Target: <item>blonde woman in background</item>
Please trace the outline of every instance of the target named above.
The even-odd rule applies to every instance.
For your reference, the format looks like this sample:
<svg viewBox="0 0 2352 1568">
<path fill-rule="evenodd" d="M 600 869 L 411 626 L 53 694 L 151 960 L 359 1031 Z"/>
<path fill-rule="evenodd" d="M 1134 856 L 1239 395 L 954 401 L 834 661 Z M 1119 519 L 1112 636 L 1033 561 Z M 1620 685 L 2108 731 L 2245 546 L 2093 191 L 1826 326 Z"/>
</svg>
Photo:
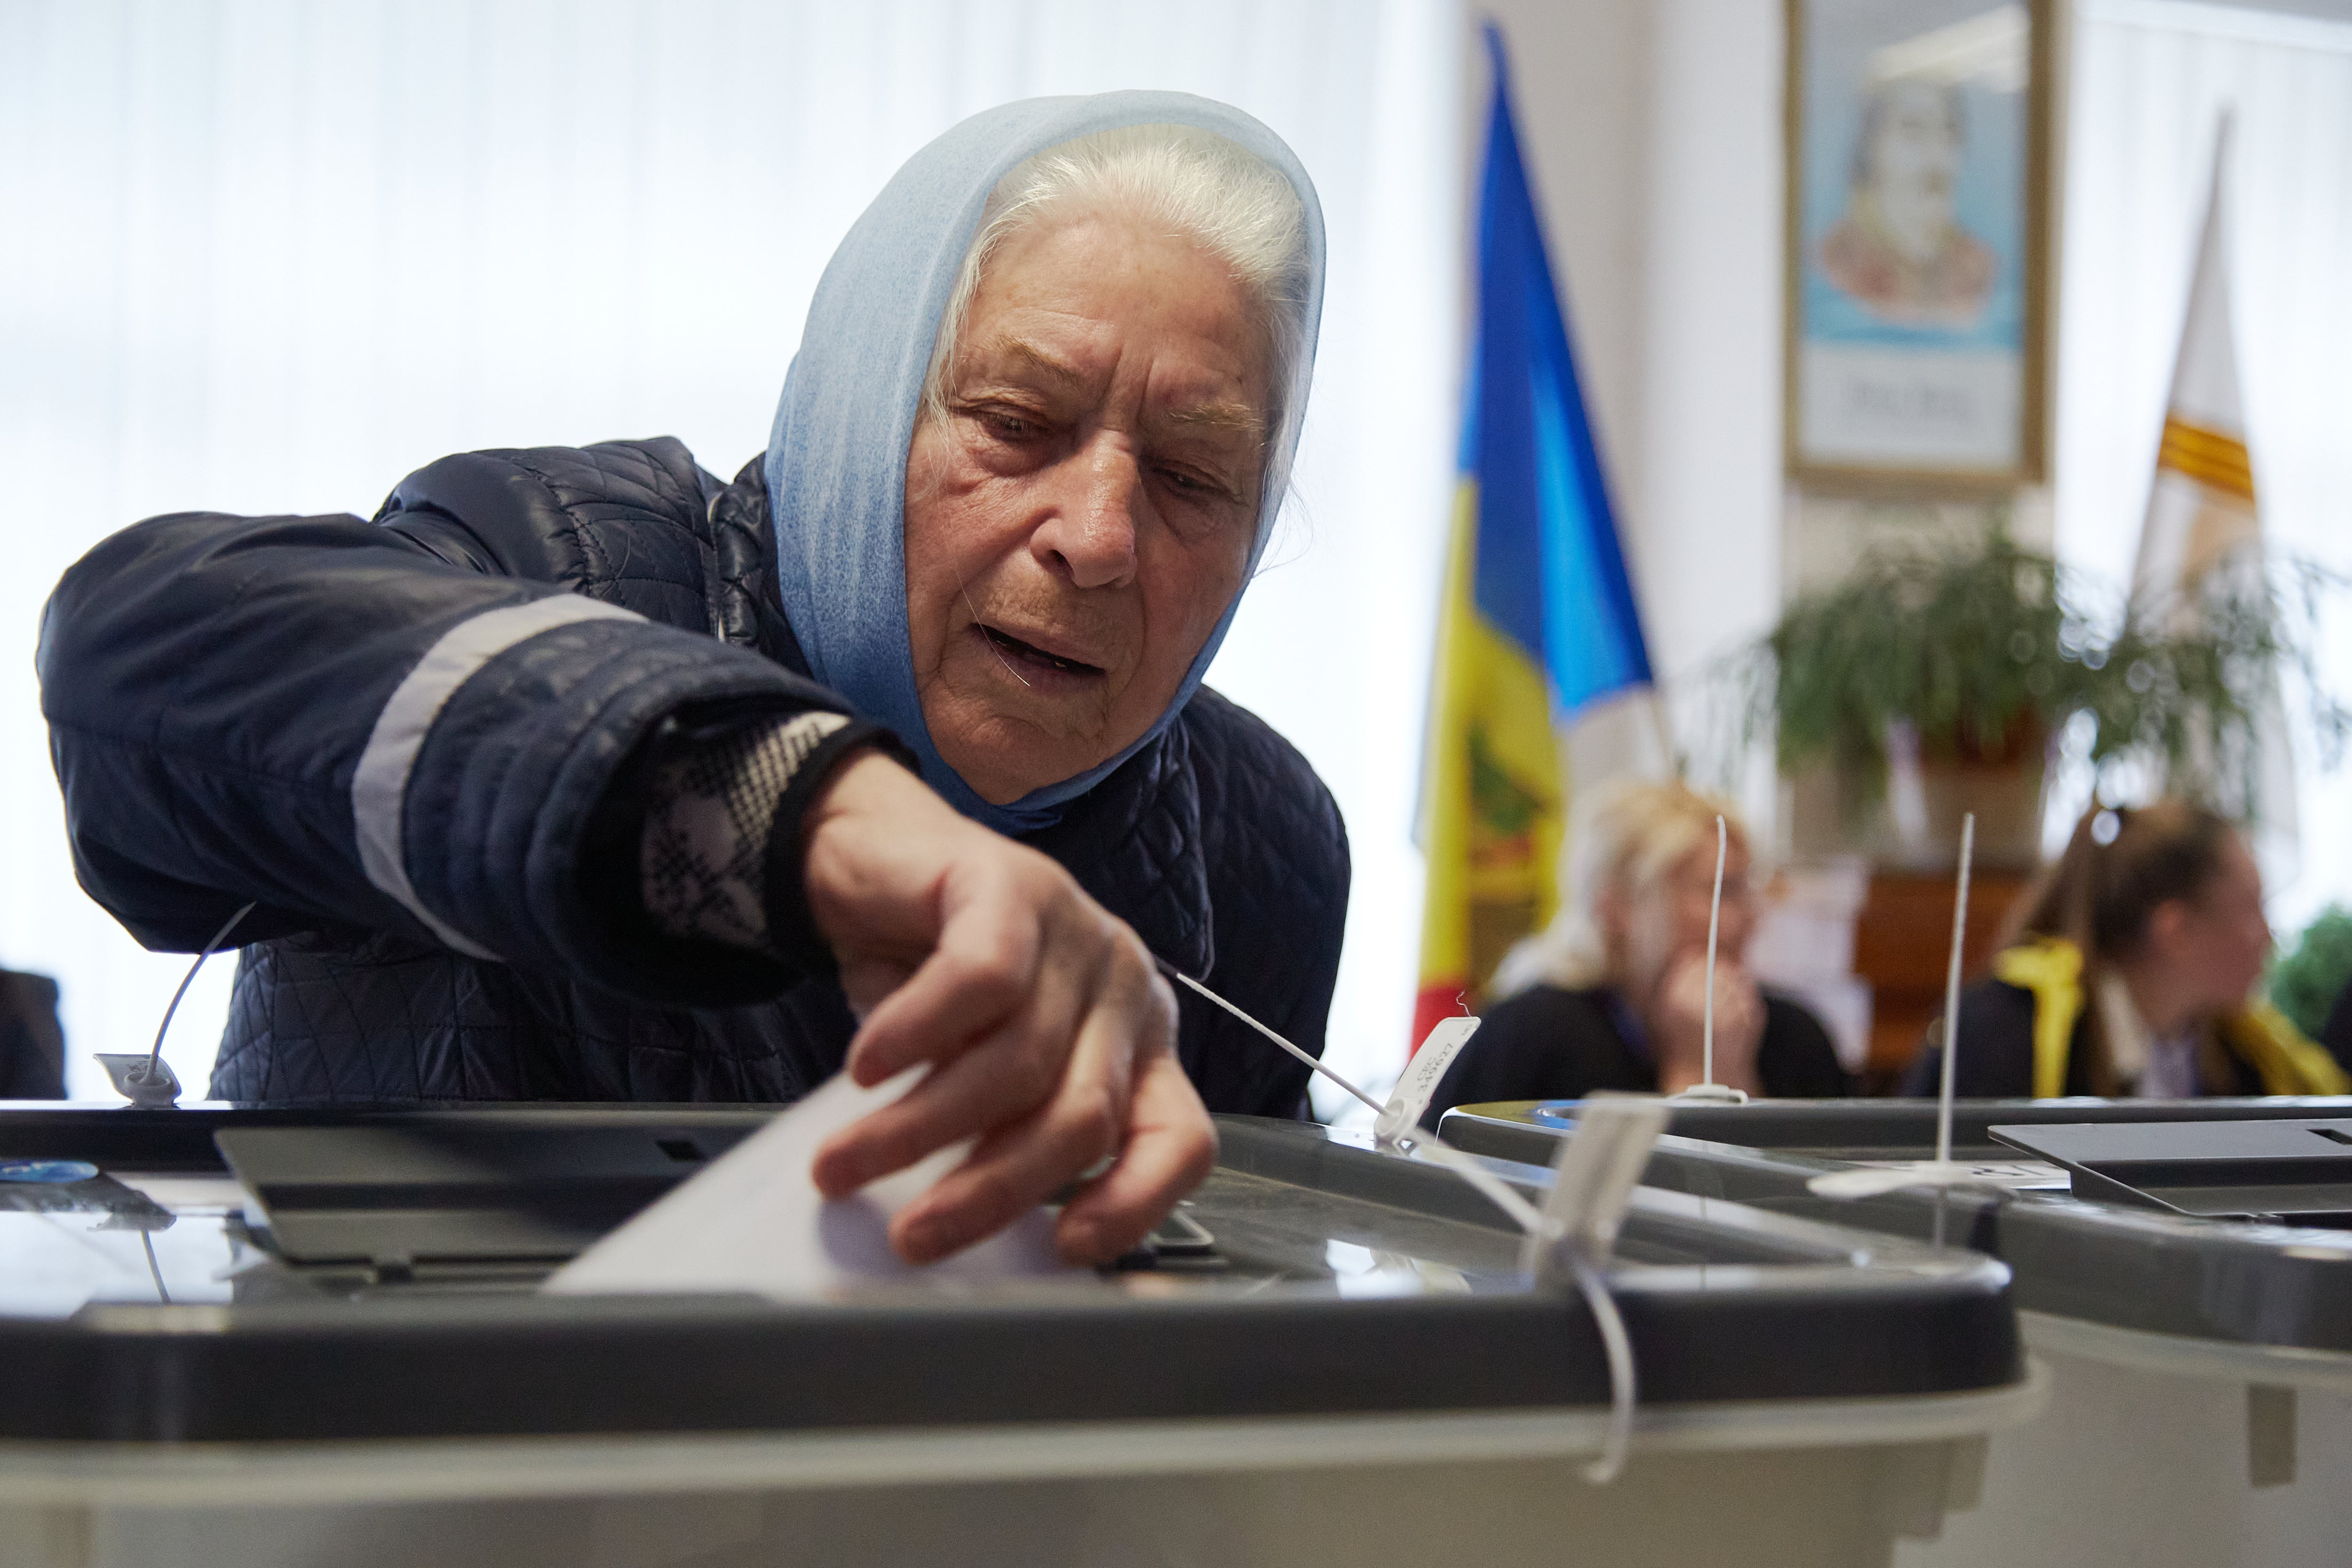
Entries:
<svg viewBox="0 0 2352 1568">
<path fill-rule="evenodd" d="M 1440 1084 L 1430 1115 L 1456 1104 L 1510 1100 L 1580 1098 L 1595 1090 L 1676 1092 L 1702 1080 L 1707 938 L 1718 813 L 1729 829 L 1715 977 L 1715 1080 L 1754 1095 L 1785 1098 L 1843 1096 L 1852 1090 L 1822 1023 L 1798 1003 L 1761 989 L 1742 961 L 1757 917 L 1748 833 L 1735 810 L 1679 782 L 1625 781 L 1592 792 L 1574 814 L 1563 861 L 1562 905 L 1551 926 L 1514 947 L 1498 969 L 1482 1027 Z"/>
</svg>

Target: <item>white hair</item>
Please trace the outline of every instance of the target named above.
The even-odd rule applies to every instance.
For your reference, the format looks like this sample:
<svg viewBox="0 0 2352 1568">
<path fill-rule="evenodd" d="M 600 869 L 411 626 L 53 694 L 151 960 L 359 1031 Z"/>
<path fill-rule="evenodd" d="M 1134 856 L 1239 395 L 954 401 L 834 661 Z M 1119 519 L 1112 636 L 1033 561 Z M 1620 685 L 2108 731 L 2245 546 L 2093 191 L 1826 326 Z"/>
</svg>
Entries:
<svg viewBox="0 0 2352 1568">
<path fill-rule="evenodd" d="M 1094 132 L 1036 152 L 1007 172 L 991 193 L 940 319 L 919 414 L 924 420 L 942 418 L 962 326 L 989 262 L 1010 238 L 1055 218 L 1109 214 L 1190 241 L 1226 266 L 1252 302 L 1268 350 L 1267 465 L 1261 502 L 1262 515 L 1272 512 L 1287 483 L 1286 462 L 1303 402 L 1293 383 L 1307 349 L 1310 281 L 1305 212 L 1300 197 L 1282 173 L 1224 136 L 1188 126 L 1152 123 Z"/>
<path fill-rule="evenodd" d="M 1731 839 L 1745 848 L 1748 833 L 1735 808 L 1678 781 L 1622 780 L 1583 795 L 1574 810 L 1560 868 L 1561 898 L 1558 913 L 1548 928 L 1516 944 L 1498 967 L 1488 993 L 1494 1001 L 1539 984 L 1580 990 L 1617 980 L 1597 905 L 1606 891 L 1637 901 L 1654 890 L 1694 850 L 1712 841 L 1715 818 L 1723 817 Z"/>
</svg>

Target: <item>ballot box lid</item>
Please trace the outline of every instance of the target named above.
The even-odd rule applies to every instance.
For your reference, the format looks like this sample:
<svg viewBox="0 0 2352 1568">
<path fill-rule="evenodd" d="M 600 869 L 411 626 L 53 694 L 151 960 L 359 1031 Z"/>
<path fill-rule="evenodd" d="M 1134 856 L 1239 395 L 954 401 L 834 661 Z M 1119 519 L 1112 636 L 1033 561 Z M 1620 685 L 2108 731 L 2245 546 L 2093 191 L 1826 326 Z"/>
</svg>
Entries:
<svg viewBox="0 0 2352 1568">
<path fill-rule="evenodd" d="M 2339 1124 L 2352 1134 L 2352 1103 L 2341 1099 L 1963 1102 L 1956 1108 L 1953 1156 L 1975 1168 L 1982 1185 L 1941 1189 L 1910 1188 L 1854 1201 L 1815 1196 L 1807 1184 L 1825 1172 L 1925 1160 L 1934 1154 L 1935 1105 L 1928 1102 L 1758 1102 L 1747 1106 L 1677 1108 L 1643 1179 L 1654 1186 L 1731 1199 L 1773 1211 L 1985 1251 L 2013 1268 L 2018 1307 L 2139 1333 L 2292 1352 L 2352 1354 L 2352 1231 L 2307 1222 L 2326 1218 L 2319 1208 L 2263 1219 L 2214 1217 L 2253 1212 L 2210 1203 L 2203 1213 L 2082 1178 L 2060 1155 L 2117 1145 L 2141 1149 L 2188 1140 L 2268 1140 L 2263 1129 Z M 1465 1105 L 1445 1112 L 1441 1129 L 1458 1146 L 1495 1157 L 1539 1162 L 1574 1128 L 1575 1102 L 1540 1101 Z M 2311 1141 L 2326 1156 L 2341 1146 L 2300 1132 L 2274 1135 Z"/>
<path fill-rule="evenodd" d="M 1937 1140 L 1937 1103 L 1931 1099 L 1753 1100 L 1738 1104 L 1693 1103 L 1672 1105 L 1668 1132 L 1675 1135 L 1759 1148 L 1813 1153 L 1853 1160 L 1924 1158 L 1932 1155 Z M 2010 1159 L 2015 1155 L 1990 1134 L 1993 1125 L 2102 1124 L 2137 1125 L 2160 1122 L 2352 1117 L 2352 1097 L 2313 1096 L 2150 1101 L 2069 1098 L 1958 1101 L 1954 1107 L 1953 1153 L 1958 1158 Z M 1572 1127 L 1577 1103 L 1571 1100 L 1531 1100 L 1460 1106 L 1447 1114 L 1541 1132 Z M 1516 1145 L 1535 1158 L 1549 1145 L 1538 1138 Z"/>
<path fill-rule="evenodd" d="M 99 1144 L 64 1136 L 77 1111 L 0 1108 L 0 1157 L 100 1160 L 88 1179 L 0 1188 L 0 1437 L 161 1442 L 702 1432 L 826 1432 L 1033 1422 L 1553 1410 L 1605 1406 L 1611 1385 L 1598 1328 L 1580 1296 L 1528 1281 L 1510 1224 L 1453 1173 L 1308 1124 L 1220 1117 L 1220 1164 L 1183 1211 L 1214 1239 L 1203 1253 L 1149 1272 L 943 1292 L 891 1291 L 817 1304 L 739 1296 L 547 1296 L 535 1291 L 562 1247 L 528 1256 L 482 1245 L 487 1215 L 555 1212 L 591 1231 L 693 1167 L 658 1149 L 681 1133 L 709 1153 L 761 1123 L 760 1109 L 583 1108 L 289 1113 L 205 1107 L 194 1120 L 233 1145 L 247 1132 L 352 1133 L 373 1160 L 405 1136 L 425 1155 L 385 1163 L 382 1201 L 396 1206 L 433 1188 L 436 1146 L 487 1161 L 450 1200 L 468 1215 L 449 1254 L 304 1262 L 273 1250 L 268 1211 L 215 1161 L 198 1165 L 180 1111 L 113 1111 Z M 1610 1277 L 1635 1347 L 1644 1406 L 1937 1396 L 2011 1390 L 2024 1378 L 2005 1267 L 1965 1250 L 1921 1246 L 1675 1193 L 1637 1192 Z M 1549 1172 L 1496 1161 L 1489 1167 L 1532 1194 Z M 511 1204 L 499 1196 L 499 1164 L 518 1174 Z M 327 1194 L 355 1213 L 365 1193 Z"/>
<path fill-rule="evenodd" d="M 2352 1117 L 1993 1126 L 1989 1130 L 1998 1142 L 2057 1163 L 2068 1172 L 2073 1194 L 2178 1214 L 2352 1229 Z"/>
</svg>

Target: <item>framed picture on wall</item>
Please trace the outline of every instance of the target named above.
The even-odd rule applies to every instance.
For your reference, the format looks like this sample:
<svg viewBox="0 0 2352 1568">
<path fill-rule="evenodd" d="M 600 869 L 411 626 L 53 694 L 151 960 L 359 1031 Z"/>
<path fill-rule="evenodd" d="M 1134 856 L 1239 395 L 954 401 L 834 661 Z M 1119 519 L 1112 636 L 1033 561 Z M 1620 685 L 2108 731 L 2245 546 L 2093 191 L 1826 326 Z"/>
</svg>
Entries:
<svg viewBox="0 0 2352 1568">
<path fill-rule="evenodd" d="M 1794 480 L 1814 487 L 1981 493 L 2039 481 L 2042 476 L 2052 0 L 1788 0 L 1786 463 Z"/>
</svg>

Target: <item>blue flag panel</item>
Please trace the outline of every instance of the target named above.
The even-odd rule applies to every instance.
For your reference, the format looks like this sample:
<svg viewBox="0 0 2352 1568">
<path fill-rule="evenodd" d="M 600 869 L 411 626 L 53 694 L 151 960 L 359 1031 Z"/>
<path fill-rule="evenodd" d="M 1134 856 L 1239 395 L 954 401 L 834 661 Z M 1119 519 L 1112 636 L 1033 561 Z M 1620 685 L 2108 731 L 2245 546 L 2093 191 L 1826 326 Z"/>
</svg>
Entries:
<svg viewBox="0 0 2352 1568">
<path fill-rule="evenodd" d="M 1490 23 L 1486 30 L 1496 80 L 1480 210 L 1476 336 L 1461 461 L 1479 494 L 1473 601 L 1482 618 L 1543 669 L 1559 717 L 1567 718 L 1595 698 L 1652 680 L 1649 658 L 1579 386 L 1566 328 L 1515 131 L 1500 33 Z"/>
</svg>

